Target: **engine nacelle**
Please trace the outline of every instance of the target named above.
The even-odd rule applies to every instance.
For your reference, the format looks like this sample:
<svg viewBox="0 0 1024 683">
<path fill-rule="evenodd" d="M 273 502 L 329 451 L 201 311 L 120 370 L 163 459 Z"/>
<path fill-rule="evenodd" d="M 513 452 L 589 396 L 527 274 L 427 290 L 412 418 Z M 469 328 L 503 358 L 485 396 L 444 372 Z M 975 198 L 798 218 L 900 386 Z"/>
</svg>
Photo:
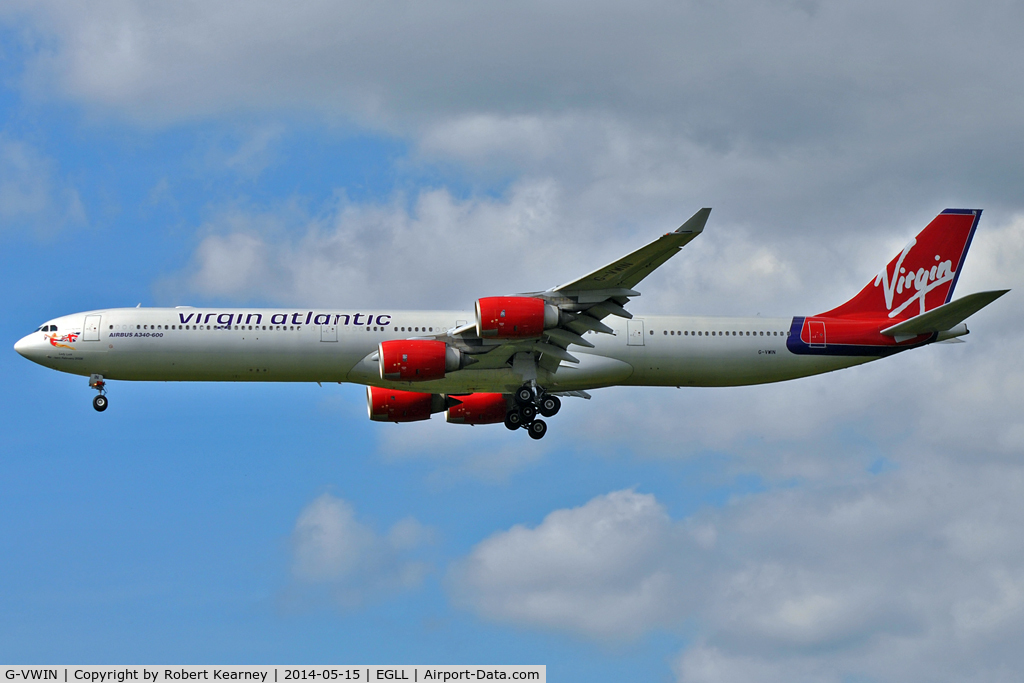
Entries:
<svg viewBox="0 0 1024 683">
<path fill-rule="evenodd" d="M 459 350 L 437 340 L 392 340 L 379 343 L 378 352 L 381 378 L 385 380 L 418 381 L 438 380 L 444 378 L 446 372 L 457 370 L 467 362 Z"/>
<path fill-rule="evenodd" d="M 449 403 L 443 395 L 387 389 L 377 387 L 367 386 L 367 400 L 369 417 L 372 421 L 401 422 L 411 422 L 429 419 L 432 414 L 444 411 Z"/>
<path fill-rule="evenodd" d="M 459 405 L 453 405 L 446 410 L 446 419 L 448 423 L 467 424 L 473 425 L 498 423 L 504 421 L 508 407 L 508 400 L 505 395 L 498 393 L 475 393 L 465 396 L 452 397 L 449 401 L 454 403 L 453 399 L 459 401 Z"/>
<path fill-rule="evenodd" d="M 477 333 L 480 337 L 506 339 L 539 337 L 545 329 L 557 326 L 559 319 L 559 309 L 541 299 L 530 297 L 487 297 L 476 300 L 476 313 Z"/>
</svg>

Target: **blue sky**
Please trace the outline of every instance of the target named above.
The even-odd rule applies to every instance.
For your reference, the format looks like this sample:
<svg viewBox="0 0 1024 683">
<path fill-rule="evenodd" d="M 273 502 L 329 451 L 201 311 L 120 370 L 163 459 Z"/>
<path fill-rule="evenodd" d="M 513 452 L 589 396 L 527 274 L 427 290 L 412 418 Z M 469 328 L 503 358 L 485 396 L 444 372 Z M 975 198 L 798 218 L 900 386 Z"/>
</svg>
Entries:
<svg viewBox="0 0 1024 683">
<path fill-rule="evenodd" d="M 1024 206 L 1021 201 L 1018 9 L 959 5 L 832 7 L 817 3 L 618 6 L 526 3 L 518 7 L 341 7 L 319 2 L 285 13 L 274 4 L 14 3 L 0 10 L 0 291 L 3 295 L 4 448 L 0 468 L 0 656 L 3 662 L 154 663 L 545 663 L 552 680 L 1015 680 L 1024 666 L 1017 644 L 1024 629 L 1024 516 L 1022 324 L 1015 292 L 975 316 L 967 344 L 937 346 L 860 368 L 776 386 L 705 390 L 611 389 L 566 404 L 542 443 L 499 428 L 369 423 L 362 388 L 352 386 L 113 383 L 109 411 L 95 414 L 86 380 L 34 367 L 10 348 L 18 338 L 57 314 L 114 306 L 247 304 L 467 308 L 480 296 L 550 287 L 582 274 L 674 227 L 703 205 L 715 207 L 705 234 L 645 282 L 636 312 L 787 316 L 823 311 L 850 296 L 935 214 L 950 205 L 986 209 L 957 292 L 1018 286 L 1024 277 Z M 970 48 L 934 38 L 954 30 Z"/>
</svg>

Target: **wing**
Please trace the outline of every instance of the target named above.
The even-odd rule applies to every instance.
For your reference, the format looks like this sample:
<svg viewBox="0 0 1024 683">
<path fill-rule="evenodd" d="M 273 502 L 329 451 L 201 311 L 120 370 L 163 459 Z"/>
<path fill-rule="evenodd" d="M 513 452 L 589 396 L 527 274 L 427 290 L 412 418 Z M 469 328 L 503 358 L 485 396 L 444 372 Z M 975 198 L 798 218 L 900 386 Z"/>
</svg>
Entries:
<svg viewBox="0 0 1024 683">
<path fill-rule="evenodd" d="M 611 291 L 607 298 L 623 296 L 639 296 L 631 290 L 658 267 L 664 263 L 702 232 L 711 212 L 711 208 L 702 208 L 676 230 L 617 260 L 576 280 L 557 287 L 553 291 L 566 296 L 575 296 L 590 299 L 601 296 L 604 291 Z M 631 293 L 621 293 L 627 290 Z"/>
<path fill-rule="evenodd" d="M 600 321 L 609 315 L 627 318 L 633 317 L 625 308 L 631 298 L 641 294 L 633 288 L 703 231 L 712 209 L 702 208 L 676 230 L 666 234 L 633 252 L 580 278 L 546 291 L 518 295 L 543 299 L 559 309 L 559 324 L 555 327 L 545 329 L 539 339 L 498 342 L 479 338 L 474 323 L 449 331 L 447 337 L 473 356 L 480 365 L 474 364 L 474 369 L 499 367 L 509 362 L 516 353 L 530 352 L 537 356 L 539 365 L 552 371 L 562 362 L 577 363 L 579 361 L 566 350 L 571 345 L 594 347 L 582 336 L 587 332 L 612 333 L 612 328 Z"/>
</svg>

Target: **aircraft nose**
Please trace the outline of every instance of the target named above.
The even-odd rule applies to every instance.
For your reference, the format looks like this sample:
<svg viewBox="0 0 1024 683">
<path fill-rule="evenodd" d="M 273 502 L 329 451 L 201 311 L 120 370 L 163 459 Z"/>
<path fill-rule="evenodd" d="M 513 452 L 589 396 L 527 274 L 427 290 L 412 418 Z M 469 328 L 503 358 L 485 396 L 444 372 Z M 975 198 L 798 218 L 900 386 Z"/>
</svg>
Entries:
<svg viewBox="0 0 1024 683">
<path fill-rule="evenodd" d="M 33 335 L 27 335 L 16 342 L 14 349 L 17 353 L 30 360 L 36 360 L 33 351 L 38 351 L 38 345 L 33 338 Z"/>
</svg>

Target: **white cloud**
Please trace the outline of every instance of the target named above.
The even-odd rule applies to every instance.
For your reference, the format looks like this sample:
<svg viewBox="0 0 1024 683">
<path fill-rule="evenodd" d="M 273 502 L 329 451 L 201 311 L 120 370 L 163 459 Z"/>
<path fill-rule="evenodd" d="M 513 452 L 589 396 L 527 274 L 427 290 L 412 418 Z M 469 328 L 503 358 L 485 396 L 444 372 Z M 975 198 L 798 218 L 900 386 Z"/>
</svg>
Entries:
<svg viewBox="0 0 1024 683">
<path fill-rule="evenodd" d="M 454 425 L 446 423 L 443 413 L 432 416 L 430 421 L 405 425 L 385 424 L 376 425 L 379 441 L 378 449 L 386 460 L 395 462 L 421 460 L 429 461 L 433 470 L 426 480 L 433 488 L 447 488 L 468 479 L 493 483 L 508 481 L 513 475 L 537 465 L 553 449 L 545 442 L 511 437 L 502 425 Z M 522 433 L 517 433 L 515 437 L 527 437 Z"/>
<path fill-rule="evenodd" d="M 679 565 L 678 549 L 681 533 L 654 497 L 625 490 L 594 498 L 582 507 L 552 512 L 534 529 L 518 526 L 484 540 L 448 574 L 448 584 L 456 602 L 472 609 L 490 619 L 549 629 L 565 629 L 601 638 L 634 637 L 654 626 L 675 622 L 685 602 L 677 589 Z"/>
<path fill-rule="evenodd" d="M 553 511 L 535 528 L 517 526 L 484 540 L 449 571 L 448 583 L 455 602 L 490 620 L 605 639 L 629 639 L 658 628 L 684 629 L 695 637 L 678 657 L 677 670 L 681 681 L 734 681 L 759 671 L 758 680 L 836 681 L 859 677 L 881 681 L 1000 680 L 1001 673 L 1021 669 L 1024 659 L 1015 644 L 1024 622 L 1024 546 L 1014 532 L 1024 520 L 1024 507 L 1006 504 L 1024 494 L 1024 471 L 1016 464 L 973 467 L 924 451 L 898 471 L 835 486 L 777 489 L 738 500 L 721 509 L 704 511 L 684 521 L 673 521 L 653 496 L 627 490 L 596 497 L 581 507 Z"/>
<path fill-rule="evenodd" d="M 34 75 L 62 93 L 152 118 L 187 117 L 205 112 L 256 106 L 356 107 L 369 113 L 415 107 L 422 110 L 481 109 L 508 113 L 545 106 L 610 108 L 638 112 L 673 112 L 717 132 L 747 127 L 775 129 L 773 138 L 819 133 L 826 127 L 857 125 L 863 116 L 882 123 L 893 114 L 875 105 L 906 106 L 914 93 L 933 93 L 920 107 L 936 107 L 920 126 L 929 129 L 970 107 L 989 118 L 1010 117 L 976 102 L 950 98 L 949 88 L 970 76 L 974 87 L 993 85 L 1011 71 L 1008 63 L 1020 50 L 1009 27 L 1016 15 L 1009 7 L 984 13 L 966 12 L 955 2 L 935 3 L 925 17 L 913 6 L 899 7 L 877 2 L 852 7 L 782 3 L 663 4 L 650 2 L 625 7 L 612 3 L 582 4 L 571 2 L 466 7 L 458 2 L 440 2 L 427 9 L 389 1 L 365 7 L 314 1 L 284 12 L 273 2 L 191 2 L 167 6 L 120 0 L 82 4 L 17 2 L 8 14 L 18 13 L 57 44 L 40 58 Z M 929 39 L 952 24 L 968 38 L 985 32 L 990 40 L 972 44 L 970 50 L 937 50 Z"/>
<path fill-rule="evenodd" d="M 292 537 L 294 575 L 302 585 L 326 587 L 337 604 L 348 607 L 359 604 L 371 598 L 417 587 L 429 569 L 429 565 L 409 557 L 409 553 L 432 540 L 432 531 L 411 518 L 398 521 L 385 536 L 379 536 L 369 527 L 357 520 L 352 506 L 344 500 L 325 493 L 306 506 L 296 522 Z"/>
<path fill-rule="evenodd" d="M 67 224 L 81 224 L 85 222 L 85 211 L 77 190 L 73 187 L 62 182 L 57 175 L 55 162 L 42 154 L 30 145 L 0 133 L 0 222 L 7 229 L 19 227 L 28 229 L 39 237 L 52 236 Z"/>
<path fill-rule="evenodd" d="M 15 2 L 3 13 L 8 22 L 27 27 L 25 89 L 39 97 L 69 99 L 102 116 L 126 117 L 147 126 L 247 116 L 340 122 L 407 137 L 425 158 L 453 159 L 481 171 L 556 177 L 568 187 L 597 179 L 588 195 L 597 204 L 624 197 L 640 213 L 650 204 L 726 204 L 743 226 L 777 225 L 811 234 L 827 224 L 837 230 L 877 231 L 879 223 L 897 224 L 922 205 L 938 211 L 948 202 L 1019 209 L 1020 168 L 1013 151 L 1021 140 L 1015 68 L 1023 49 L 1013 28 L 1020 18 L 1014 6 L 965 13 L 960 2 L 931 3 L 925 13 L 915 4 L 713 3 L 519 3 L 514 6 L 435 3 L 429 9 L 386 2 L 361 7 L 314 1 L 285 12 L 273 2 L 192 2 L 170 6 L 125 0 L 91 3 Z M 266 163 L 258 135 L 240 148 L 238 162 Z M 954 34 L 966 49 L 936 48 L 935 36 Z M 629 191 L 606 192 L 621 182 Z"/>
<path fill-rule="evenodd" d="M 542 263 L 553 263 L 565 240 L 548 232 L 558 211 L 559 191 L 553 183 L 541 181 L 518 184 L 503 197 L 458 200 L 445 190 L 423 190 L 408 203 L 399 195 L 388 204 L 366 205 L 340 200 L 316 216 L 302 214 L 289 205 L 276 212 L 263 213 L 232 209 L 224 212 L 204 228 L 209 234 L 200 244 L 185 280 L 165 285 L 170 292 L 192 291 L 206 296 L 262 298 L 277 302 L 303 301 L 313 305 L 365 305 L 471 309 L 479 293 L 467 291 L 466 282 L 492 280 L 498 293 L 541 289 L 558 284 L 555 280 L 566 266 L 542 270 Z"/>
<path fill-rule="evenodd" d="M 859 676 L 872 680 L 999 680 L 1024 664 L 1014 642 L 1024 623 L 1024 605 L 1021 600 L 1023 544 L 1006 536 L 1021 524 L 1022 507 L 1006 503 L 1019 498 L 1024 477 L 1018 464 L 981 466 L 953 461 L 923 449 L 902 470 L 852 485 L 768 493 L 706 515 L 705 522 L 717 525 L 717 548 L 707 568 L 713 582 L 703 611 L 704 639 L 680 655 L 681 681 L 734 681 L 729 670 L 744 670 L 754 663 L 764 667 L 763 680 L 791 680 L 796 673 L 808 680 L 841 680 Z"/>
</svg>

